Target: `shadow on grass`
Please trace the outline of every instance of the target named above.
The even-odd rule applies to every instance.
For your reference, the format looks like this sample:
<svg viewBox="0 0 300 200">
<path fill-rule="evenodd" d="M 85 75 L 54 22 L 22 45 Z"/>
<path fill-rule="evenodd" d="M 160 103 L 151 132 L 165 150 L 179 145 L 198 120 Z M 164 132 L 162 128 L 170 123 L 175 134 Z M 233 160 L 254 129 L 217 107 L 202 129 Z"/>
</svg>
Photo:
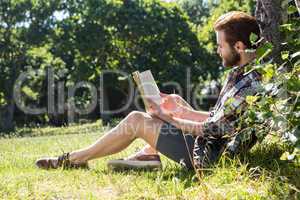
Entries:
<svg viewBox="0 0 300 200">
<path fill-rule="evenodd" d="M 281 145 L 276 143 L 272 143 L 270 144 L 257 144 L 250 152 L 240 155 L 238 159 L 244 164 L 247 164 L 248 168 L 251 169 L 257 173 L 257 176 L 260 176 L 261 171 L 267 172 L 268 176 L 273 179 L 281 182 L 288 183 L 291 189 L 291 194 L 297 196 L 296 198 L 300 198 L 300 164 L 295 161 L 292 162 L 284 160 L 280 160 L 281 155 L 285 152 L 285 148 Z M 272 188 L 275 190 L 277 188 Z"/>
<path fill-rule="evenodd" d="M 51 136 L 57 135 L 78 134 L 86 133 L 87 134 L 97 132 L 103 132 L 107 127 L 102 126 L 101 122 L 99 120 L 97 121 L 90 121 L 90 123 L 80 123 L 74 124 L 67 126 L 62 126 L 58 127 L 45 125 L 39 125 L 41 126 L 33 125 L 29 126 L 19 127 L 15 130 L 11 132 L 0 132 L 0 139 L 18 138 L 27 137 Z"/>
<path fill-rule="evenodd" d="M 184 183 L 184 187 L 186 188 L 190 187 L 193 183 L 197 181 L 195 177 L 195 172 L 192 170 L 188 170 L 176 164 L 171 163 L 173 164 L 166 163 L 167 165 L 162 169 L 110 169 L 105 169 L 104 171 L 95 169 L 94 173 L 98 174 L 99 173 L 109 175 L 113 173 L 116 173 L 120 175 L 129 176 L 127 175 L 135 176 L 140 177 L 138 176 L 143 176 L 154 181 L 158 178 L 163 181 L 169 181 L 174 179 L 175 178 L 179 180 L 180 182 Z"/>
<path fill-rule="evenodd" d="M 269 178 L 279 180 L 279 182 L 285 182 L 295 188 L 290 191 L 295 191 L 300 190 L 300 168 L 299 163 L 291 162 L 280 160 L 280 157 L 284 151 L 285 151 L 283 147 L 275 143 L 271 144 L 257 144 L 250 152 L 240 155 L 236 158 L 232 159 L 228 158 L 224 159 L 228 161 L 226 161 L 225 168 L 238 168 L 240 163 L 246 165 L 252 178 L 259 177 L 262 171 L 266 172 Z M 120 174 L 138 176 L 144 176 L 147 178 L 155 180 L 159 176 L 163 180 L 171 180 L 174 178 L 178 179 L 183 182 L 185 187 L 190 187 L 194 183 L 198 181 L 194 171 L 183 168 L 179 165 L 166 163 L 167 164 L 162 170 L 154 171 L 142 169 L 128 170 L 104 170 L 106 174 L 112 173 L 116 173 Z M 203 176 L 208 176 L 214 173 L 214 166 L 208 170 L 203 172 Z M 102 171 L 98 173 L 104 173 Z M 253 174 L 252 171 L 256 171 Z M 219 166 L 215 166 L 216 168 Z"/>
</svg>

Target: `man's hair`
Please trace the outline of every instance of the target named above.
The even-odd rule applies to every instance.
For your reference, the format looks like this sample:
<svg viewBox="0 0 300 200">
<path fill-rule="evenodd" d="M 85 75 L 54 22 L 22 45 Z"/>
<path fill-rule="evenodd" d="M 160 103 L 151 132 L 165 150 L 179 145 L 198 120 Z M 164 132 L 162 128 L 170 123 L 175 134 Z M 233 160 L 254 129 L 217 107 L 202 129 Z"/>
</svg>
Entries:
<svg viewBox="0 0 300 200">
<path fill-rule="evenodd" d="M 240 41 L 243 42 L 246 47 L 249 48 L 256 49 L 258 45 L 255 45 L 251 44 L 250 37 L 251 33 L 252 33 L 258 36 L 258 40 L 260 37 L 260 31 L 259 26 L 255 18 L 255 17 L 252 16 L 240 11 L 233 11 L 223 15 L 218 18 L 214 25 L 214 30 L 217 31 L 224 31 L 226 40 L 232 47 L 236 42 Z"/>
</svg>

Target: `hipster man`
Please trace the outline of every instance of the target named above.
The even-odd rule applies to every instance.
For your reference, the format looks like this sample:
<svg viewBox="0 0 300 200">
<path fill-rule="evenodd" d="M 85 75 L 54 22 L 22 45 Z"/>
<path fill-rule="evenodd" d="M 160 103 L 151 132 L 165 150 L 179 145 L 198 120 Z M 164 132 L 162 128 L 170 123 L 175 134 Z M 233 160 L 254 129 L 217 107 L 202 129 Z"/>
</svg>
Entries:
<svg viewBox="0 0 300 200">
<path fill-rule="evenodd" d="M 223 15 L 215 22 L 214 29 L 216 33 L 218 47 L 217 52 L 222 59 L 223 66 L 230 69 L 223 86 L 215 106 L 210 112 L 199 111 L 195 110 L 185 101 L 180 96 L 172 94 L 173 95 L 161 94 L 164 102 L 159 105 L 156 104 L 149 99 L 151 110 L 145 114 L 145 112 L 133 111 L 128 115 L 117 125 L 106 133 L 91 145 L 85 148 L 66 153 L 57 157 L 48 157 L 42 158 L 36 161 L 37 166 L 44 169 L 64 167 L 76 168 L 83 167 L 88 167 L 88 161 L 93 159 L 100 158 L 120 152 L 128 147 L 137 138 L 143 139 L 148 145 L 143 148 L 140 152 L 125 159 L 113 160 L 108 163 L 111 167 L 147 167 L 151 168 L 160 167 L 161 163 L 158 152 L 190 169 L 197 168 L 205 168 L 217 161 L 223 152 L 227 151 L 234 155 L 238 153 L 246 145 L 249 149 L 256 141 L 255 133 L 247 137 L 243 137 L 244 132 L 240 132 L 241 116 L 247 108 L 246 97 L 256 95 L 262 78 L 256 70 L 245 71 L 246 66 L 251 66 L 256 56 L 255 51 L 247 51 L 247 49 L 256 49 L 256 45 L 250 41 L 251 32 L 259 37 L 260 34 L 259 27 L 255 18 L 243 12 L 233 11 Z M 242 138 L 248 138 L 245 142 Z"/>
</svg>

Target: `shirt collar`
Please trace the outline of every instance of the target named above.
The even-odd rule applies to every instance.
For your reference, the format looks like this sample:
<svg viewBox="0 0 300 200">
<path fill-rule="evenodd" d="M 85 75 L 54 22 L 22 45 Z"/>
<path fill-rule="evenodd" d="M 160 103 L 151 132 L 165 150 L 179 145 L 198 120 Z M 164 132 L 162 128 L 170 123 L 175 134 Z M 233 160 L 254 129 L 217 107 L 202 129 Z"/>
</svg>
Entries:
<svg viewBox="0 0 300 200">
<path fill-rule="evenodd" d="M 234 66 L 232 70 L 232 72 L 241 72 L 239 73 L 245 72 L 245 68 L 253 63 L 255 61 L 251 61 L 243 65 L 239 66 Z"/>
</svg>

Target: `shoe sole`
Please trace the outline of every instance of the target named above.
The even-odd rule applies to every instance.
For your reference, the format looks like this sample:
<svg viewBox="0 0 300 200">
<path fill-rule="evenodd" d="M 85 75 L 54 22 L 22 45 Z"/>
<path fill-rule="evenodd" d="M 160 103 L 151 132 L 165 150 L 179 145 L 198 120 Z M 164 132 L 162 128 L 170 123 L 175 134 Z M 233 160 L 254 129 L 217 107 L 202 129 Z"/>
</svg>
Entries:
<svg viewBox="0 0 300 200">
<path fill-rule="evenodd" d="M 115 160 L 117 161 L 109 161 L 107 165 L 108 165 L 109 168 L 114 169 L 152 169 L 161 168 L 162 166 L 161 162 L 157 161 L 133 161 L 129 160 L 123 161 Z"/>
</svg>

